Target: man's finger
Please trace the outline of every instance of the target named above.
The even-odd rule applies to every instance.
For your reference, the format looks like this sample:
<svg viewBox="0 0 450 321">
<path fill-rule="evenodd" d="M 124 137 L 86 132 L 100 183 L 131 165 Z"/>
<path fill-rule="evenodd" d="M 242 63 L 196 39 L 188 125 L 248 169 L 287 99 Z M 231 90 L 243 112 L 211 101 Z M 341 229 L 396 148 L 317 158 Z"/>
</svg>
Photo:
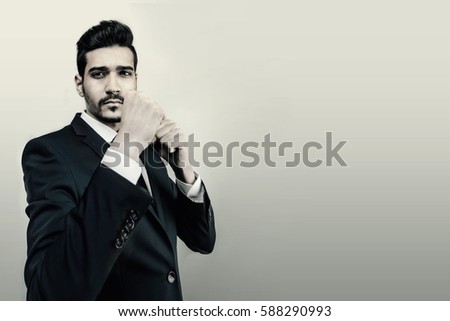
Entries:
<svg viewBox="0 0 450 321">
<path fill-rule="evenodd" d="M 176 123 L 170 120 L 167 119 L 162 121 L 160 127 L 155 134 L 158 139 L 160 139 L 176 128 Z"/>
</svg>

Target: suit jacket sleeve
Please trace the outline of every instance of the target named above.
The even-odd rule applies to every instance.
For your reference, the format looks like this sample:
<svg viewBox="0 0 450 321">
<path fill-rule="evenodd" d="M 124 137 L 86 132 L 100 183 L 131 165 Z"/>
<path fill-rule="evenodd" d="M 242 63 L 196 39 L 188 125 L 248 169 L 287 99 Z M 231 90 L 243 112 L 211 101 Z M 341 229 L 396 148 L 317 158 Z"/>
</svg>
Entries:
<svg viewBox="0 0 450 321">
<path fill-rule="evenodd" d="M 192 250 L 204 254 L 212 253 L 215 243 L 216 236 L 215 233 L 215 226 L 213 209 L 204 185 L 203 187 L 205 191 L 204 195 L 204 199 L 202 203 L 197 203 L 192 201 L 173 183 L 176 195 L 177 203 L 177 208 L 176 212 L 177 218 L 177 227 L 178 235 L 183 242 Z"/>
<path fill-rule="evenodd" d="M 28 204 L 26 212 L 30 219 L 27 232 L 28 254 L 25 270 L 25 279 L 28 290 L 27 299 L 32 300 L 93 300 L 101 289 L 115 261 L 122 251 L 113 244 L 116 240 L 120 239 L 121 233 L 127 233 L 126 224 L 133 220 L 138 221 L 150 203 L 150 196 L 110 169 L 99 164 L 83 194 L 78 196 L 76 185 L 76 175 L 67 164 L 63 156 L 43 139 L 36 139 L 29 142 L 24 149 L 22 163 Z"/>
</svg>

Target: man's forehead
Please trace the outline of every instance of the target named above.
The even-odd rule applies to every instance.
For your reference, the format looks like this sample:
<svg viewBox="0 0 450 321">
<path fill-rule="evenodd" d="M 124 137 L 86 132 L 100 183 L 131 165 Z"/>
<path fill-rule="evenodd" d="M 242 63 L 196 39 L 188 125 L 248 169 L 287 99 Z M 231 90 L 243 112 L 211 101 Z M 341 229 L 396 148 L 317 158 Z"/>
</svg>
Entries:
<svg viewBox="0 0 450 321">
<path fill-rule="evenodd" d="M 111 47 L 106 47 L 97 49 L 87 52 L 86 56 L 87 60 L 87 69 L 94 67 L 105 67 L 114 68 L 119 65 L 122 66 L 134 66 L 134 59 L 132 51 L 126 47 L 113 46 Z"/>
</svg>

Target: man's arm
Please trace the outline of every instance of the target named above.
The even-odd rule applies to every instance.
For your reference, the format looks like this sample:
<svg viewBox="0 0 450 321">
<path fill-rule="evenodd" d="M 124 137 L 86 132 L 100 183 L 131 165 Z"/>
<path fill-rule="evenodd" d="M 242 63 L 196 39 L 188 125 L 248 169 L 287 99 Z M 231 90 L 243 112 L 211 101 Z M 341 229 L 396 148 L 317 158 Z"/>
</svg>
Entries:
<svg viewBox="0 0 450 321">
<path fill-rule="evenodd" d="M 92 300 L 96 298 L 114 263 L 122 249 L 115 246 L 115 242 L 121 239 L 121 231 L 126 229 L 126 223 L 132 220 L 136 225 L 150 203 L 150 196 L 110 169 L 99 165 L 95 171 L 83 195 L 78 195 L 75 183 L 74 174 L 62 155 L 44 139 L 36 139 L 29 142 L 24 149 L 22 161 L 28 205 L 26 211 L 30 219 L 27 233 L 28 255 L 25 271 L 25 279 L 28 290 L 27 299 L 32 300 Z"/>
<path fill-rule="evenodd" d="M 177 179 L 177 184 L 173 186 L 177 206 L 176 210 L 178 235 L 190 249 L 204 254 L 211 253 L 214 247 L 216 237 L 213 211 L 210 200 L 203 183 L 195 173 L 192 166 L 189 162 L 187 141 L 183 131 L 174 121 L 168 119 L 164 119 L 155 135 L 157 142 L 156 147 L 158 154 L 168 162 L 172 168 Z M 186 186 L 194 186 L 197 191 L 196 197 L 190 198 Z"/>
<path fill-rule="evenodd" d="M 203 202 L 194 202 L 183 193 L 178 186 L 174 186 L 174 191 L 176 195 L 177 203 L 177 208 L 176 212 L 177 218 L 177 227 L 178 235 L 183 242 L 192 250 L 204 254 L 208 254 L 212 252 L 215 244 L 216 236 L 214 218 L 214 214 L 209 197 L 203 182 L 201 182 L 203 191 Z"/>
</svg>

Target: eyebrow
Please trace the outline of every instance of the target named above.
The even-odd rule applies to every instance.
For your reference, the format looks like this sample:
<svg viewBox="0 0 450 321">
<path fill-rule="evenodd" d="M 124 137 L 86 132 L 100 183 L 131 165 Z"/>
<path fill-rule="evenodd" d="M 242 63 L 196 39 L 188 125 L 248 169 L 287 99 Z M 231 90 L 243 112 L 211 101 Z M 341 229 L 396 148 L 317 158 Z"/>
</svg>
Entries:
<svg viewBox="0 0 450 321">
<path fill-rule="evenodd" d="M 88 70 L 88 73 L 90 73 L 94 71 L 109 71 L 110 69 L 105 66 L 94 66 Z M 116 70 L 127 70 L 134 71 L 134 68 L 131 66 L 122 66 L 120 65 L 116 67 Z"/>
<path fill-rule="evenodd" d="M 134 68 L 131 66 L 117 66 L 116 70 L 129 70 L 134 71 Z"/>
</svg>

